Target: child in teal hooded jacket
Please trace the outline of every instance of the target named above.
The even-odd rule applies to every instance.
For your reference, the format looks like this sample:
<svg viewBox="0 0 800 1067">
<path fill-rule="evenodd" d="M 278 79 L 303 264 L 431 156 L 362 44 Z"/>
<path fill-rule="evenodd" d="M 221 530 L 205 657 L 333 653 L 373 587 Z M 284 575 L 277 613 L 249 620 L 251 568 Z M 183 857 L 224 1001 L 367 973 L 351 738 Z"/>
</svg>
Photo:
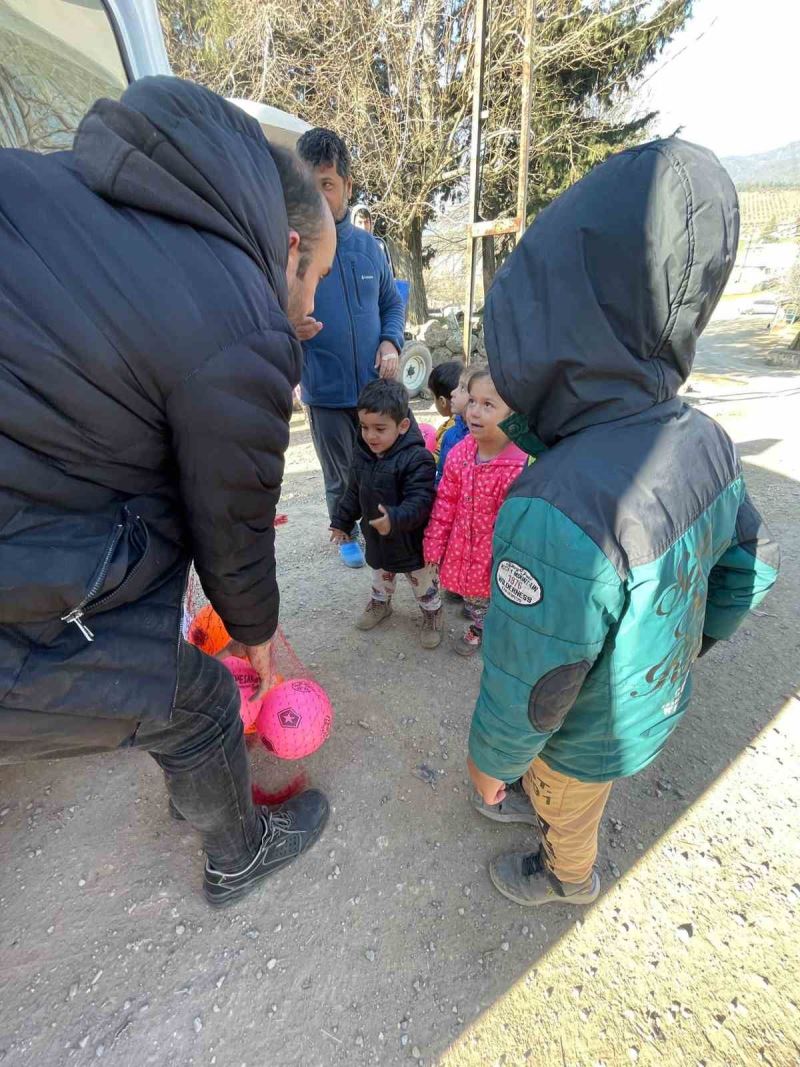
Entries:
<svg viewBox="0 0 800 1067">
<path fill-rule="evenodd" d="M 672 137 L 617 154 L 601 164 L 543 211 L 499 272 L 485 304 L 485 337 L 492 377 L 501 396 L 518 412 L 505 432 L 537 458 L 511 488 L 495 526 L 491 603 L 485 627 L 483 678 L 469 738 L 469 763 L 479 810 L 493 819 L 539 824 L 542 848 L 499 856 L 489 870 L 499 891 L 526 906 L 555 901 L 590 903 L 600 891 L 595 865 L 599 821 L 614 779 L 634 774 L 653 761 L 689 706 L 692 663 L 716 641 L 728 639 L 776 580 L 780 556 L 747 493 L 735 447 L 717 423 L 685 404 L 677 392 L 690 373 L 698 336 L 707 324 L 733 266 L 740 214 L 733 184 L 715 157 L 706 150 Z"/>
</svg>

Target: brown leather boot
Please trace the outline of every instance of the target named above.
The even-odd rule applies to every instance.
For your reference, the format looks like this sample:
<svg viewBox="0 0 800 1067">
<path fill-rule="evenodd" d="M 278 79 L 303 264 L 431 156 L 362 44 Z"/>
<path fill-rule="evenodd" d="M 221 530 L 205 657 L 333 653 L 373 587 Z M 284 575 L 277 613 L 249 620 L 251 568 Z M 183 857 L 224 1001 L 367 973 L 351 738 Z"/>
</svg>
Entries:
<svg viewBox="0 0 800 1067">
<path fill-rule="evenodd" d="M 371 599 L 361 616 L 357 619 L 355 624 L 358 629 L 362 631 L 370 631 L 390 616 L 392 613 L 391 601 L 384 602 Z"/>
<path fill-rule="evenodd" d="M 421 644 L 424 649 L 436 649 L 442 642 L 444 620 L 443 611 L 441 607 L 433 612 L 421 608 L 423 619 L 420 637 Z"/>
</svg>

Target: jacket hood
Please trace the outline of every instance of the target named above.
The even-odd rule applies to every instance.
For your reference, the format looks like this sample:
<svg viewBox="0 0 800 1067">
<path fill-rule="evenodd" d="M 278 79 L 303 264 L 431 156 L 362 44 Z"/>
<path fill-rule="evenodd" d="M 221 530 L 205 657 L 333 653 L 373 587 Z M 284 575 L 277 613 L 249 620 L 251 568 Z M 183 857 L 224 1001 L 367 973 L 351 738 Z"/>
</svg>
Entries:
<svg viewBox="0 0 800 1067">
<path fill-rule="evenodd" d="M 526 419 L 529 430 L 548 446 L 586 427 L 631 416 L 674 397 L 691 370 L 697 341 L 718 302 L 733 265 L 738 240 L 739 212 L 736 192 L 728 174 L 710 150 L 670 137 L 613 155 L 560 196 L 538 216 L 497 275 L 485 303 L 485 340 L 493 381 L 506 402 Z"/>
<path fill-rule="evenodd" d="M 114 203 L 166 217 L 218 235 L 240 247 L 259 265 L 284 310 L 287 300 L 288 221 L 281 184 L 268 142 L 257 121 L 205 88 L 179 79 L 161 76 L 144 78 L 129 86 L 119 102 L 101 98 L 91 109 L 80 124 L 73 151 L 79 172 L 91 189 Z"/>
</svg>

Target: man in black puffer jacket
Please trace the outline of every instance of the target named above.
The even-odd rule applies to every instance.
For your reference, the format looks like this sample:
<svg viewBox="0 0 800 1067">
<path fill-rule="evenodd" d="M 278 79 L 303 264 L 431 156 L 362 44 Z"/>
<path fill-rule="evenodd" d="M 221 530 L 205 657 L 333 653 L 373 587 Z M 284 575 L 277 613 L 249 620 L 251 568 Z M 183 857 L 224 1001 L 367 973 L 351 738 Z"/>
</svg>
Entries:
<svg viewBox="0 0 800 1067">
<path fill-rule="evenodd" d="M 317 837 L 327 813 L 325 798 L 311 790 L 274 816 L 252 806 L 235 684 L 223 667 L 180 640 L 182 594 L 190 559 L 216 611 L 267 682 L 270 644 L 278 619 L 273 526 L 302 351 L 291 324 L 312 312 L 316 283 L 330 268 L 335 249 L 333 221 L 309 174 L 292 154 L 269 145 L 256 121 L 204 88 L 169 78 L 147 78 L 130 86 L 120 102 L 100 100 L 83 120 L 72 151 L 44 156 L 6 149 L 0 157 L 0 763 L 134 746 L 151 752 L 164 770 L 174 810 L 201 831 L 208 856 L 204 888 L 213 905 L 233 900 Z"/>
<path fill-rule="evenodd" d="M 406 574 L 422 613 L 421 643 L 424 648 L 435 648 L 441 643 L 443 620 L 437 569 L 425 566 L 422 544 L 424 532 L 435 498 L 435 462 L 410 411 L 408 392 L 402 384 L 390 379 L 378 379 L 368 384 L 357 398 L 357 413 L 360 426 L 347 490 L 339 502 L 331 522 L 331 540 L 341 544 L 360 518 L 368 565 L 373 569 L 371 600 L 355 625 L 368 632 L 392 614 L 391 602 L 398 573 Z"/>
</svg>

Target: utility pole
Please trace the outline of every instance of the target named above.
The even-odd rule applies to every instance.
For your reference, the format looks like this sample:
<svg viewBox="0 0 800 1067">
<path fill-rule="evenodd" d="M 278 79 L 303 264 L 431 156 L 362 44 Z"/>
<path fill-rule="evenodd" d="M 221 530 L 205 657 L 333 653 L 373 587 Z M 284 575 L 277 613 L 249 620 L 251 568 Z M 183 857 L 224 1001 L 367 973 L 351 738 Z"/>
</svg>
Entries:
<svg viewBox="0 0 800 1067">
<path fill-rule="evenodd" d="M 527 209 L 527 183 L 530 149 L 532 94 L 532 53 L 536 12 L 536 0 L 527 0 L 522 65 L 520 144 L 516 213 L 513 217 L 485 221 L 479 218 L 481 184 L 482 134 L 483 123 L 487 115 L 483 107 L 487 19 L 490 0 L 476 0 L 472 122 L 470 153 L 470 211 L 467 226 L 467 275 L 464 314 L 463 341 L 465 362 L 469 361 L 471 338 L 471 322 L 474 305 L 475 291 L 476 245 L 482 237 L 514 234 L 518 241 L 525 228 Z"/>
</svg>

